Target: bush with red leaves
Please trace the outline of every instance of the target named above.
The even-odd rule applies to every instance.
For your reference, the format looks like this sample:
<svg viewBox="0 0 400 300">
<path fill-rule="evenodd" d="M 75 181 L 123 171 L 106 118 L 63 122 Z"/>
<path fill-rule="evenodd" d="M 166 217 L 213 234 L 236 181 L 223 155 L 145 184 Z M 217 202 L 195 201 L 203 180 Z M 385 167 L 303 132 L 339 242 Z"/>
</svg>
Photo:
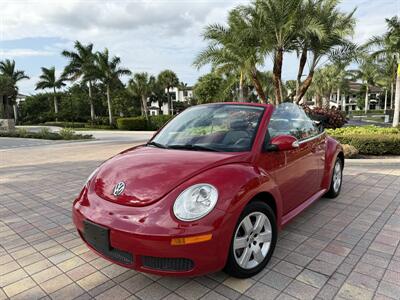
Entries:
<svg viewBox="0 0 400 300">
<path fill-rule="evenodd" d="M 302 106 L 308 116 L 314 120 L 320 121 L 324 127 L 325 128 L 330 128 L 334 129 L 342 127 L 347 123 L 346 114 L 340 110 L 334 109 L 321 108 L 319 107 L 311 108 L 307 106 L 303 105 L 305 106 Z"/>
</svg>

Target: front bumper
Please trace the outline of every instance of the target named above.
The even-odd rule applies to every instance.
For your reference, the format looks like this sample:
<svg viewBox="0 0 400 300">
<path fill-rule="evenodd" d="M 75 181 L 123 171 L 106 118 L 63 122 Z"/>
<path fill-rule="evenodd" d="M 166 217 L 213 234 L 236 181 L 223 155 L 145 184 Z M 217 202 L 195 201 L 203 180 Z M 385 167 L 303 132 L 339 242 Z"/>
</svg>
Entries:
<svg viewBox="0 0 400 300">
<path fill-rule="evenodd" d="M 217 271 L 223 268 L 226 262 L 234 224 L 232 216 L 224 211 L 215 209 L 208 215 L 202 219 L 194 222 L 183 222 L 176 219 L 171 212 L 171 202 L 177 195 L 170 195 L 171 199 L 163 199 L 146 207 L 130 207 L 110 202 L 102 199 L 92 192 L 88 198 L 88 191 L 86 187 L 73 205 L 73 221 L 80 235 L 87 245 L 98 254 L 106 259 L 125 267 L 131 268 L 140 271 L 162 275 L 185 276 L 195 276 Z M 87 222 L 99 225 L 107 231 L 108 247 L 96 247 L 85 235 L 85 226 Z M 179 238 L 212 233 L 212 239 L 207 241 L 193 244 L 173 246 L 171 242 L 171 238 Z"/>
</svg>

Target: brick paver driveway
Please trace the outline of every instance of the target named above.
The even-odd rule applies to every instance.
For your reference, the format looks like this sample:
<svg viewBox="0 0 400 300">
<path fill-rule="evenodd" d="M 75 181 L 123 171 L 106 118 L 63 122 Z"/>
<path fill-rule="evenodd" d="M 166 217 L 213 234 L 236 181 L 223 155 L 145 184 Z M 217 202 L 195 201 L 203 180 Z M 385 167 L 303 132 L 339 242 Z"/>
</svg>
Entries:
<svg viewBox="0 0 400 300">
<path fill-rule="evenodd" d="M 88 250 L 77 235 L 71 221 L 71 203 L 90 172 L 103 160 L 125 148 L 128 144 L 114 143 L 103 144 L 88 142 L 41 146 L 7 150 L 0 153 L 0 300 L 7 297 L 25 299 L 47 298 L 62 299 L 125 299 L 274 299 L 310 299 L 314 298 L 379 299 L 400 299 L 400 159 L 378 161 L 348 161 L 345 170 L 344 186 L 341 196 L 334 200 L 322 199 L 310 207 L 281 232 L 274 256 L 265 270 L 253 278 L 244 280 L 229 278 L 223 272 L 191 279 L 179 279 L 142 274 L 111 264 Z"/>
</svg>

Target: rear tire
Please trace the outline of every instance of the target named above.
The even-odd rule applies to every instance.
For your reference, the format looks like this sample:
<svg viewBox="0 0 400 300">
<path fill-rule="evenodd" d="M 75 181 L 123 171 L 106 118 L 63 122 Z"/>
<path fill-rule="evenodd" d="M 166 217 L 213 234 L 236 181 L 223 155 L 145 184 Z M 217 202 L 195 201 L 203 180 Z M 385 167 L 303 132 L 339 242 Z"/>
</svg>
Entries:
<svg viewBox="0 0 400 300">
<path fill-rule="evenodd" d="M 249 203 L 244 209 L 240 216 L 237 224 L 234 229 L 231 244 L 229 250 L 228 259 L 224 271 L 231 276 L 239 278 L 247 278 L 255 275 L 265 268 L 273 253 L 277 239 L 277 233 L 276 218 L 274 212 L 266 203 L 259 201 L 255 201 Z"/>
<path fill-rule="evenodd" d="M 343 164 L 342 160 L 338 157 L 339 158 L 336 158 L 335 164 L 332 171 L 332 175 L 330 187 L 329 191 L 327 192 L 325 196 L 329 198 L 336 198 L 340 193 L 342 185 L 343 169 Z"/>
</svg>

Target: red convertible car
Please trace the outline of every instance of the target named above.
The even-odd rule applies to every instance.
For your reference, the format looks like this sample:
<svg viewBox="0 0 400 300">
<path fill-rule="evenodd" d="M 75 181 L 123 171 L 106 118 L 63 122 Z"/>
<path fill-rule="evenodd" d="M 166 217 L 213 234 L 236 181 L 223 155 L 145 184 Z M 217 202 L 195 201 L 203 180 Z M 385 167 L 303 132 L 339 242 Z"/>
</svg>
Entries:
<svg viewBox="0 0 400 300">
<path fill-rule="evenodd" d="M 177 116 L 165 126 L 146 144 L 131 148 L 109 159 L 92 173 L 80 194 L 73 204 L 73 219 L 79 233 L 88 246 L 101 256 L 122 266 L 161 275 L 192 276 L 217 271 L 223 269 L 230 275 L 243 278 L 253 276 L 262 270 L 271 258 L 277 239 L 278 230 L 322 196 L 335 197 L 340 193 L 344 160 L 342 148 L 338 142 L 327 135 L 317 123 L 308 117 L 300 107 L 291 103 L 284 103 L 276 107 L 266 104 L 238 103 L 217 103 L 191 107 Z"/>
</svg>

